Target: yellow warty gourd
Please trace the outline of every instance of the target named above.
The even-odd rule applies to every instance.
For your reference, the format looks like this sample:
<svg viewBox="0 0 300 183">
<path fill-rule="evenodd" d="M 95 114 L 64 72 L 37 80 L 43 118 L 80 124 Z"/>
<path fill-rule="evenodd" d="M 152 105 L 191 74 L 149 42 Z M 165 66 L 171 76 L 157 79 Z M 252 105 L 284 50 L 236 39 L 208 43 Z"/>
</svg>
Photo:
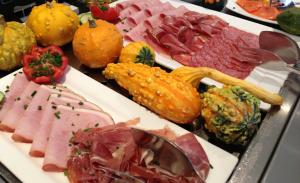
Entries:
<svg viewBox="0 0 300 183">
<path fill-rule="evenodd" d="M 75 33 L 79 25 L 79 19 L 76 13 L 72 11 L 70 7 L 66 5 L 52 1 L 53 2 L 48 2 L 39 6 L 35 6 L 32 10 L 27 20 L 26 25 L 30 27 L 35 34 L 37 41 L 44 46 L 53 45 L 61 46 L 72 41 Z"/>
<path fill-rule="evenodd" d="M 103 72 L 104 76 L 109 79 L 115 79 L 119 85 L 128 90 L 133 97 L 133 100 L 142 105 L 148 108 L 166 119 L 179 123 L 188 123 L 193 121 L 199 116 L 201 108 L 201 103 L 199 95 L 196 89 L 190 84 L 183 82 L 178 78 L 171 75 L 158 67 L 152 67 L 143 64 L 127 63 L 120 63 L 118 64 L 109 64 Z"/>
<path fill-rule="evenodd" d="M 4 18 L 1 14 L 0 17 L 0 70 L 10 70 L 16 67 L 21 65 L 22 56 L 31 49 L 32 46 L 36 44 L 35 38 L 33 33 L 26 25 L 16 22 L 5 22 Z"/>
<path fill-rule="evenodd" d="M 271 93 L 266 90 L 246 81 L 235 78 L 218 71 L 217 70 L 205 67 L 200 67 L 196 68 L 192 67 L 188 67 L 184 66 L 179 68 L 172 71 L 171 74 L 180 78 L 185 82 L 191 84 L 196 88 L 198 88 L 199 84 L 202 79 L 206 77 L 227 85 L 239 86 L 246 91 L 250 93 L 259 99 L 267 103 L 274 105 L 280 105 L 283 103 L 283 99 L 280 95 L 273 93 Z"/>
</svg>

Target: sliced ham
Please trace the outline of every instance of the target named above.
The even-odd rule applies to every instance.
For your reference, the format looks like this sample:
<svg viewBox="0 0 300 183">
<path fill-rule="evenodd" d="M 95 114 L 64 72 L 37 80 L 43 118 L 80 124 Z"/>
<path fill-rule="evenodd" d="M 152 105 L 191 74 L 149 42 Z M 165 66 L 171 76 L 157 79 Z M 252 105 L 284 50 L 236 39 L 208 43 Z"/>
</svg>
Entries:
<svg viewBox="0 0 300 183">
<path fill-rule="evenodd" d="M 123 20 L 125 19 L 129 16 L 140 11 L 140 10 L 135 7 L 131 6 L 130 6 L 126 8 L 120 12 L 119 17 L 122 21 Z"/>
<path fill-rule="evenodd" d="M 148 16 L 152 16 L 161 12 L 169 11 L 175 9 L 171 4 L 172 3 L 167 2 L 165 3 L 164 3 L 158 6 L 149 7 L 144 10 L 145 12 Z"/>
<path fill-rule="evenodd" d="M 25 114 L 22 114 L 15 126 L 11 126 L 11 128 L 15 128 L 15 131 L 13 135 L 12 134 L 12 139 L 19 142 L 30 143 L 31 143 L 36 132 L 39 127 L 40 123 L 40 121 L 44 112 L 44 110 L 47 104 L 48 99 L 51 94 L 55 94 L 60 97 L 62 96 L 69 97 L 75 99 L 82 99 L 82 98 L 69 91 L 53 89 L 45 85 L 41 85 L 37 91 L 36 94 L 29 104 L 27 108 L 24 113 Z"/>
<path fill-rule="evenodd" d="M 43 170 L 48 171 L 62 171 L 67 168 L 67 161 L 69 157 L 71 151 L 71 147 L 69 145 L 69 141 L 72 136 L 72 131 L 73 133 L 81 129 L 86 129 L 99 126 L 100 127 L 114 124 L 112 118 L 107 114 L 103 112 L 99 111 L 84 109 L 74 109 L 74 110 L 70 107 L 58 105 L 55 113 L 53 114 L 55 118 L 52 124 L 51 133 L 50 131 L 49 139 L 45 153 L 45 156 L 43 166 Z"/>
<path fill-rule="evenodd" d="M 33 139 L 33 141 L 29 154 L 32 156 L 39 157 L 43 157 L 44 155 L 47 143 L 52 126 L 52 122 L 54 121 L 55 116 L 52 114 L 56 112 L 57 105 L 61 105 L 70 106 L 76 108 L 89 109 L 101 111 L 103 110 L 97 106 L 96 105 L 86 101 L 82 102 L 79 100 L 72 99 L 64 97 L 58 97 L 55 95 L 51 95 L 47 104 L 45 107 L 43 114 L 40 121 L 40 125 Z"/>
<path fill-rule="evenodd" d="M 150 30 L 161 25 L 162 23 L 163 18 L 167 16 L 181 16 L 185 13 L 189 11 L 185 6 L 181 6 L 175 9 L 170 9 L 170 10 L 159 13 L 147 19 L 146 19 L 144 23 L 148 30 L 149 28 Z"/>
<path fill-rule="evenodd" d="M 117 4 L 116 6 L 116 10 L 119 12 L 120 12 L 126 8 L 130 6 L 134 3 L 141 1 L 139 0 L 128 0 Z"/>
<path fill-rule="evenodd" d="M 11 85 L 7 88 L 6 96 L 5 97 L 5 101 L 3 105 L 0 110 L 0 130 L 4 130 L 5 126 L 2 126 L 1 122 L 2 122 L 4 117 L 6 114 L 11 108 L 15 102 L 15 99 L 19 96 L 20 96 L 24 89 L 29 83 L 29 82 L 25 76 L 24 77 L 23 73 L 16 73 Z"/>
<path fill-rule="evenodd" d="M 2 120 L 1 126 L 1 130 L 12 132 L 13 132 L 18 121 L 21 118 L 32 99 L 33 97 L 34 99 L 35 94 L 40 86 L 40 85 L 37 84 L 33 82 L 29 82 L 29 83 L 25 88 L 22 93 L 18 96 L 15 96 L 13 100 L 14 100 L 14 103 L 13 103 L 11 108 L 7 111 Z"/>
<path fill-rule="evenodd" d="M 151 29 L 152 31 L 153 27 L 155 27 L 161 25 L 161 22 L 162 18 L 168 15 L 178 14 L 182 14 L 188 11 L 184 6 L 180 6 L 179 8 L 167 10 L 166 11 L 155 15 L 148 18 L 142 23 L 133 28 L 133 29 L 124 35 L 124 38 L 129 41 L 144 41 L 148 38 L 145 39 L 147 29 Z M 154 45 L 153 47 L 155 47 Z M 160 49 L 159 51 L 161 51 Z"/>
</svg>

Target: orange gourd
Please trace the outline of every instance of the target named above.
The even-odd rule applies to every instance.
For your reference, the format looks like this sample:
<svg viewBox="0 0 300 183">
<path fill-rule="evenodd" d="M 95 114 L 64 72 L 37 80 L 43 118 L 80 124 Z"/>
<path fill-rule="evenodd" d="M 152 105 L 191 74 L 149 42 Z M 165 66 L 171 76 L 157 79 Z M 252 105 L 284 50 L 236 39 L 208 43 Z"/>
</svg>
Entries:
<svg viewBox="0 0 300 183">
<path fill-rule="evenodd" d="M 119 32 L 115 25 L 102 20 L 88 20 L 90 21 L 79 27 L 75 34 L 73 41 L 73 50 L 74 54 L 79 60 L 83 64 L 91 68 L 101 68 L 105 67 L 109 63 L 117 61 L 121 51 L 123 44 L 123 40 L 122 36 Z"/>
</svg>

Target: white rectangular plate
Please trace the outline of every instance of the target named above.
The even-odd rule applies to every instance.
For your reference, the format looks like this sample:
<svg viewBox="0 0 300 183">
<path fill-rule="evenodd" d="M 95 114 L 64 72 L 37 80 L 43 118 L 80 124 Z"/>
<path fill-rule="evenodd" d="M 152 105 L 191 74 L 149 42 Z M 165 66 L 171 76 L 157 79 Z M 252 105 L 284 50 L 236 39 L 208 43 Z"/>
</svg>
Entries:
<svg viewBox="0 0 300 183">
<path fill-rule="evenodd" d="M 283 84 L 287 77 L 289 72 L 282 68 L 277 69 L 270 67 L 269 63 L 268 66 L 264 65 L 257 66 L 245 80 L 263 88 L 264 88 L 273 93 L 278 93 Z M 263 31 L 274 31 L 281 32 L 276 29 L 252 22 L 226 14 L 211 10 L 195 5 L 181 1 L 177 0 L 160 0 L 163 2 L 169 2 L 175 7 L 179 7 L 177 6 L 183 5 L 190 10 L 196 12 L 208 14 L 215 15 L 221 18 L 226 21 L 232 26 L 251 33 L 258 35 Z M 173 70 L 177 68 L 183 66 L 180 63 L 170 58 L 160 54 L 156 53 L 156 62 L 161 65 L 165 67 Z M 206 84 L 219 86 L 222 84 L 207 78 L 205 78 L 201 81 Z M 262 102 L 260 108 L 263 110 L 268 110 L 270 107 L 270 105 Z M 296 36 L 288 35 L 292 38 L 300 45 L 300 37 Z M 113 2 L 112 6 L 120 2 L 127 1 L 125 0 L 119 0 L 121 1 Z"/>
<path fill-rule="evenodd" d="M 160 129 L 167 125 L 179 135 L 187 133 L 187 131 L 177 125 L 170 122 L 159 117 L 145 108 L 128 99 L 87 76 L 73 68 L 71 68 L 67 73 L 63 84 L 71 89 L 78 94 L 83 95 L 87 100 L 96 104 L 111 115 L 116 122 L 126 121 L 138 117 L 142 120 L 138 127 L 145 129 Z M 28 153 L 30 148 L 30 144 L 16 143 L 11 138 L 11 133 L 0 132 L 0 161 L 24 183 L 40 182 L 41 183 L 66 183 L 68 182 L 67 178 L 61 173 L 49 173 L 45 172 L 41 169 L 42 165 L 42 158 L 36 158 L 30 157 Z M 208 156 L 210 162 L 213 167 L 210 171 L 207 179 L 207 183 L 221 183 L 226 181 L 230 175 L 238 161 L 236 157 L 202 139 L 197 137 L 198 141 L 200 142 Z M 0 90 L 4 91 L 8 85 L 12 82 L 14 72 L 0 80 Z"/>
</svg>

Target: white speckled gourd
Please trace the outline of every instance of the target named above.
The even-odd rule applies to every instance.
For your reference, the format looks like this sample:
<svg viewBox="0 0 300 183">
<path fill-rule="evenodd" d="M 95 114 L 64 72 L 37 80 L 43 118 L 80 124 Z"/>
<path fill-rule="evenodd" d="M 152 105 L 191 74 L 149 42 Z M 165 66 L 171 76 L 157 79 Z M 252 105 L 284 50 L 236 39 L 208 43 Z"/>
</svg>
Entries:
<svg viewBox="0 0 300 183">
<path fill-rule="evenodd" d="M 16 67 L 21 65 L 22 56 L 30 50 L 32 46 L 36 44 L 35 37 L 33 33 L 26 25 L 16 22 L 5 22 L 3 15 L 0 15 L 0 70 L 10 70 Z"/>
<path fill-rule="evenodd" d="M 51 1 L 53 2 L 48 2 L 39 6 L 35 6 L 32 10 L 30 14 L 26 23 L 32 30 L 35 34 L 37 42 L 44 46 L 54 45 L 61 46 L 66 44 L 73 40 L 74 35 L 79 25 L 79 19 L 76 13 L 72 11 L 70 7 L 66 5 L 60 3 L 56 3 L 56 1 Z"/>
<path fill-rule="evenodd" d="M 143 64 L 129 63 L 120 63 L 118 64 L 109 64 L 103 72 L 106 78 L 111 79 L 115 79 L 119 85 L 128 90 L 133 97 L 133 100 L 142 105 L 148 108 L 166 119 L 182 124 L 191 122 L 199 116 L 201 108 L 201 103 L 199 94 L 195 88 L 191 84 L 183 82 L 178 78 L 157 67 L 152 67 Z"/>
</svg>

